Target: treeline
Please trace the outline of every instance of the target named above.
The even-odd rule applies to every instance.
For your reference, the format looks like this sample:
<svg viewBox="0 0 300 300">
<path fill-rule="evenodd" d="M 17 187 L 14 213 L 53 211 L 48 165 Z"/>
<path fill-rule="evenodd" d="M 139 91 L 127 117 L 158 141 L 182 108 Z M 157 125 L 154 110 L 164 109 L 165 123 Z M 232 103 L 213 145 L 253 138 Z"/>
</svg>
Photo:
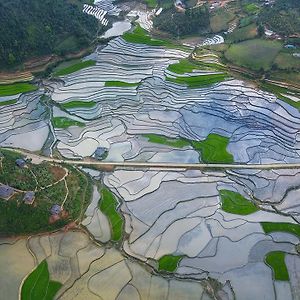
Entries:
<svg viewBox="0 0 300 300">
<path fill-rule="evenodd" d="M 174 6 L 168 9 L 163 10 L 162 13 L 153 20 L 154 26 L 156 29 L 167 32 L 177 37 L 192 34 L 198 33 L 202 31 L 207 30 L 209 26 L 209 12 L 207 6 L 201 6 L 203 7 L 198 7 L 185 10 L 185 12 L 177 12 Z"/>
<path fill-rule="evenodd" d="M 277 0 L 273 6 L 269 6 L 265 7 L 261 12 L 258 17 L 259 22 L 260 22 L 275 32 L 284 36 L 288 36 L 293 35 L 300 34 L 300 9 L 299 0 Z"/>
<path fill-rule="evenodd" d="M 0 2 L 0 67 L 10 67 L 21 63 L 26 59 L 37 56 L 45 55 L 53 53 L 63 55 L 68 52 L 75 51 L 87 46 L 95 36 L 98 28 L 98 21 L 93 17 L 82 13 L 82 9 L 83 1 L 77 0 L 9 0 Z"/>
</svg>

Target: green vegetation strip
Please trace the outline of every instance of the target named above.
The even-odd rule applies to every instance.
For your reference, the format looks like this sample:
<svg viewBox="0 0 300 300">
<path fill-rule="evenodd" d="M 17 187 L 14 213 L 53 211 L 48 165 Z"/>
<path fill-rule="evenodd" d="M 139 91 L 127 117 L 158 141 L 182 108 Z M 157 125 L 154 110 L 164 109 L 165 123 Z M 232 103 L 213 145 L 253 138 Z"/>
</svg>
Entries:
<svg viewBox="0 0 300 300">
<path fill-rule="evenodd" d="M 166 80 L 172 82 L 179 84 L 186 84 L 188 87 L 193 88 L 207 86 L 220 82 L 224 81 L 229 76 L 225 73 L 221 73 L 223 74 L 210 74 L 194 76 L 185 76 L 173 78 L 171 77 L 166 77 Z"/>
<path fill-rule="evenodd" d="M 117 208 L 119 203 L 115 197 L 108 189 L 104 188 L 101 191 L 101 195 L 102 197 L 100 203 L 100 209 L 108 218 L 111 226 L 112 232 L 112 240 L 114 241 L 118 241 L 121 239 L 122 235 L 123 224 L 123 220 L 120 214 L 118 213 Z"/>
<path fill-rule="evenodd" d="M 290 233 L 300 238 L 300 226 L 299 224 L 285 223 L 281 223 L 265 222 L 261 222 L 262 227 L 265 233 L 280 232 L 285 232 Z"/>
<path fill-rule="evenodd" d="M 139 82 L 133 83 L 126 82 L 120 81 L 106 81 L 105 84 L 106 87 L 135 87 L 139 85 Z"/>
<path fill-rule="evenodd" d="M 170 71 L 174 73 L 180 74 L 189 73 L 193 71 L 193 70 L 202 69 L 204 68 L 199 66 L 198 66 L 187 59 L 182 59 L 178 62 L 180 63 L 176 63 L 169 65 L 167 69 Z"/>
<path fill-rule="evenodd" d="M 174 139 L 168 138 L 163 136 L 152 134 L 145 134 L 144 137 L 148 138 L 148 141 L 154 143 L 162 144 L 177 148 L 182 148 L 187 146 L 191 146 L 197 151 L 201 153 L 201 158 L 203 162 L 208 163 L 234 163 L 233 155 L 227 152 L 227 146 L 229 142 L 229 138 L 216 134 L 209 134 L 205 140 L 201 141 L 194 141 L 182 138 Z"/>
<path fill-rule="evenodd" d="M 174 272 L 177 268 L 179 263 L 183 257 L 183 256 L 166 255 L 162 257 L 161 257 L 158 262 L 158 270 L 161 271 Z"/>
<path fill-rule="evenodd" d="M 85 68 L 96 65 L 96 61 L 92 60 L 88 60 L 86 61 L 80 62 L 67 67 L 58 71 L 53 74 L 55 76 L 62 76 L 70 74 Z"/>
<path fill-rule="evenodd" d="M 184 51 L 185 50 L 190 50 L 189 48 L 181 45 L 178 45 L 166 40 L 157 39 L 153 39 L 146 30 L 144 30 L 138 23 L 135 28 L 132 32 L 125 32 L 122 37 L 126 41 L 130 43 L 144 44 L 152 46 L 164 46 L 170 48 L 180 49 Z"/>
<path fill-rule="evenodd" d="M 24 93 L 37 90 L 38 88 L 38 87 L 32 84 L 26 83 L 15 83 L 17 84 L 5 85 L 0 85 L 0 96 L 8 96 L 15 95 L 20 93 Z"/>
<path fill-rule="evenodd" d="M 62 286 L 61 282 L 51 281 L 48 269 L 48 265 L 46 260 L 43 260 L 37 267 L 25 280 L 22 286 L 21 293 L 21 300 L 39 300 L 41 299 L 46 300 L 53 300 L 55 296 L 58 291 Z"/>
<path fill-rule="evenodd" d="M 235 44 L 232 44 L 229 49 L 225 53 L 225 57 L 234 64 L 237 65 L 248 68 L 252 70 L 258 71 L 262 70 L 266 71 L 270 70 L 275 58 L 282 47 L 282 43 L 277 41 L 273 41 L 260 39 L 254 39 Z"/>
<path fill-rule="evenodd" d="M 283 87 L 268 83 L 262 83 L 260 87 L 264 90 L 271 93 L 275 94 L 277 98 L 278 98 L 292 106 L 300 110 L 300 101 L 298 102 L 294 101 L 287 97 L 282 94 L 289 94 L 290 92 L 288 89 Z M 300 95 L 296 95 L 299 97 L 300 97 Z"/>
<path fill-rule="evenodd" d="M 287 281 L 289 281 L 289 276 L 287 268 L 285 262 L 285 253 L 280 251 L 275 251 L 267 254 L 265 258 L 266 264 L 270 266 L 273 272 L 274 280 Z"/>
<path fill-rule="evenodd" d="M 253 203 L 248 200 L 238 193 L 232 191 L 226 190 L 220 190 L 219 194 L 222 202 L 222 210 L 229 213 L 241 215 L 248 215 L 253 213 L 259 210 Z"/>
<path fill-rule="evenodd" d="M 92 101 L 87 102 L 83 101 L 70 101 L 72 102 L 63 103 L 61 106 L 66 109 L 79 108 L 91 108 L 95 106 L 96 104 L 96 102 Z"/>
<path fill-rule="evenodd" d="M 71 126 L 75 126 L 84 127 L 85 125 L 84 123 L 77 121 L 64 117 L 54 117 L 53 119 L 52 117 L 53 126 L 57 128 L 67 128 Z"/>
<path fill-rule="evenodd" d="M 0 102 L 0 106 L 12 105 L 16 103 L 17 103 L 18 99 L 11 99 L 13 100 L 9 100 Z"/>
<path fill-rule="evenodd" d="M 190 141 L 187 140 L 182 138 L 175 139 L 167 138 L 167 137 L 154 134 L 144 134 L 146 135 L 142 135 L 147 138 L 149 142 L 153 143 L 162 144 L 177 148 L 181 148 L 186 147 L 191 145 Z"/>
</svg>

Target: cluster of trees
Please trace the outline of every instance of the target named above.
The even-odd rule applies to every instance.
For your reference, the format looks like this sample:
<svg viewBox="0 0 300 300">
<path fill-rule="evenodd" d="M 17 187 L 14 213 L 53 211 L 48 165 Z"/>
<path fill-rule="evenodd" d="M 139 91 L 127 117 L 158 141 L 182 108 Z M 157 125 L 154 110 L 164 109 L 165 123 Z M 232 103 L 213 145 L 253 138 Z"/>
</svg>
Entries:
<svg viewBox="0 0 300 300">
<path fill-rule="evenodd" d="M 268 26 L 273 31 L 284 36 L 288 36 L 297 34 L 300 35 L 300 9 L 299 0 L 277 0 L 273 6 L 268 6 L 263 9 L 259 15 L 258 18 L 261 23 Z"/>
<path fill-rule="evenodd" d="M 158 29 L 169 33 L 177 37 L 192 34 L 198 33 L 202 31 L 207 31 L 209 27 L 209 11 L 206 5 L 201 7 L 191 8 L 186 10 L 185 12 L 177 12 L 174 6 L 164 10 L 161 14 L 154 19 L 154 27 Z"/>
<path fill-rule="evenodd" d="M 9 67 L 21 63 L 26 59 L 33 57 L 54 53 L 62 55 L 69 51 L 75 51 L 87 46 L 95 36 L 98 29 L 98 23 L 95 18 L 82 13 L 83 0 L 10 0 L 10 1 L 0 1 L 0 18 L 1 22 L 0 31 L 0 67 Z"/>
</svg>

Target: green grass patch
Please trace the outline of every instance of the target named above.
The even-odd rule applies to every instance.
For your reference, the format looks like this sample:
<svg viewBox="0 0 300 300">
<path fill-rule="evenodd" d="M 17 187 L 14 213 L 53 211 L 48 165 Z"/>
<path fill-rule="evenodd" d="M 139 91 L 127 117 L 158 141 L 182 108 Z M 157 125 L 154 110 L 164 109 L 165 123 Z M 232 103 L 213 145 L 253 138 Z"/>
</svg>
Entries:
<svg viewBox="0 0 300 300">
<path fill-rule="evenodd" d="M 144 44 L 152 46 L 166 46 L 164 47 L 179 49 L 184 51 L 186 50 L 190 51 L 190 48 L 180 45 L 176 45 L 176 44 L 166 40 L 158 39 L 153 39 L 146 30 L 144 30 L 138 23 L 135 28 L 132 32 L 125 32 L 122 37 L 126 41 L 131 43 Z"/>
<path fill-rule="evenodd" d="M 245 198 L 241 195 L 239 193 L 228 190 L 220 190 L 219 192 L 222 203 L 222 210 L 229 213 L 240 215 L 248 215 L 253 213 L 259 210 L 254 204 Z"/>
<path fill-rule="evenodd" d="M 3 106 L 16 104 L 18 100 L 19 99 L 11 99 L 13 100 L 9 100 L 0 102 L 0 107 Z"/>
<path fill-rule="evenodd" d="M 257 14 L 261 11 L 261 7 L 257 5 L 254 3 L 250 3 L 246 5 L 244 5 L 243 9 L 244 9 L 246 13 L 253 15 L 253 14 Z"/>
<path fill-rule="evenodd" d="M 265 233 L 280 232 L 284 232 L 292 234 L 300 238 L 300 226 L 299 224 L 285 223 L 281 223 L 265 222 L 261 222 L 262 227 Z"/>
<path fill-rule="evenodd" d="M 101 193 L 100 210 L 108 217 L 110 224 L 112 232 L 112 240 L 115 241 L 119 241 L 122 237 L 123 224 L 123 220 L 120 214 L 117 210 L 118 204 L 119 204 L 117 200 L 113 194 L 107 189 L 103 188 L 101 191 Z"/>
<path fill-rule="evenodd" d="M 230 42 L 231 43 L 235 43 L 251 39 L 254 39 L 257 35 L 257 28 L 255 23 L 253 23 L 246 26 L 239 28 L 236 29 L 231 33 L 226 36 L 226 41 Z"/>
<path fill-rule="evenodd" d="M 0 96 L 8 96 L 15 95 L 20 93 L 24 93 L 34 91 L 38 89 L 38 87 L 32 84 L 28 83 L 14 83 L 16 84 L 0 85 Z"/>
<path fill-rule="evenodd" d="M 225 57 L 231 62 L 236 65 L 248 68 L 252 70 L 258 71 L 262 70 L 266 71 L 270 70 L 274 60 L 277 55 L 282 48 L 282 43 L 277 41 L 266 40 L 258 39 L 254 39 L 231 45 L 225 53 Z"/>
<path fill-rule="evenodd" d="M 206 163 L 233 163 L 234 161 L 232 154 L 228 153 L 227 151 L 227 147 L 229 142 L 229 138 L 216 134 L 209 134 L 205 140 L 201 141 L 192 141 L 191 144 L 195 150 L 199 151 L 201 154 L 202 161 Z"/>
<path fill-rule="evenodd" d="M 33 270 L 30 274 L 25 280 L 22 286 L 21 291 L 21 300 L 39 300 L 41 299 L 46 300 L 53 300 L 55 296 L 58 291 L 62 286 L 61 282 L 51 281 L 48 269 L 48 265 L 46 259 L 38 265 L 36 269 Z"/>
<path fill-rule="evenodd" d="M 106 87 L 137 87 L 139 84 L 139 82 L 129 83 L 130 82 L 118 81 L 106 81 L 105 84 Z"/>
<path fill-rule="evenodd" d="M 158 3 L 157 4 L 157 0 L 145 0 L 146 3 L 149 8 L 155 8 L 156 7 Z"/>
<path fill-rule="evenodd" d="M 187 140 L 182 138 L 175 139 L 167 138 L 167 137 L 154 134 L 144 134 L 143 136 L 147 138 L 149 142 L 153 143 L 162 144 L 177 148 L 183 148 L 191 145 L 190 141 Z"/>
<path fill-rule="evenodd" d="M 75 126 L 84 127 L 85 125 L 84 123 L 70 119 L 66 117 L 56 117 L 52 118 L 53 127 L 58 128 L 67 128 L 71 126 Z"/>
<path fill-rule="evenodd" d="M 174 272 L 177 268 L 179 263 L 183 257 L 184 256 L 166 255 L 165 255 L 158 260 L 158 270 L 161 271 Z"/>
<path fill-rule="evenodd" d="M 148 138 L 148 141 L 153 143 L 162 144 L 177 148 L 181 148 L 191 146 L 197 151 L 201 154 L 201 158 L 203 162 L 208 163 L 234 163 L 233 155 L 227 152 L 227 146 L 229 142 L 228 138 L 221 136 L 217 134 L 209 134 L 205 140 L 201 141 L 194 141 L 182 138 L 178 138 L 174 139 L 159 135 L 153 134 L 145 134 L 144 137 Z"/>
<path fill-rule="evenodd" d="M 285 262 L 285 253 L 280 251 L 275 251 L 268 253 L 265 258 L 265 260 L 266 264 L 270 266 L 273 272 L 273 274 L 274 280 L 285 281 L 289 281 L 289 276 L 287 268 Z"/>
<path fill-rule="evenodd" d="M 79 108 L 91 108 L 95 106 L 96 104 L 96 102 L 92 101 L 87 102 L 85 101 L 69 101 L 71 102 L 61 104 L 62 107 L 66 109 Z"/>
<path fill-rule="evenodd" d="M 204 69 L 199 66 L 193 63 L 187 59 L 182 59 L 178 62 L 180 63 L 176 63 L 169 65 L 167 69 L 172 72 L 175 73 L 179 74 L 190 73 L 194 71 L 195 70 L 202 69 Z"/>
<path fill-rule="evenodd" d="M 292 52 L 288 53 L 289 52 L 283 52 L 279 53 L 274 62 L 275 66 L 280 69 L 283 70 L 300 70 L 300 58 L 294 57 Z"/>
<path fill-rule="evenodd" d="M 56 71 L 53 75 L 54 76 L 62 76 L 70 74 L 85 68 L 90 67 L 96 65 L 96 61 L 92 60 L 88 60 L 86 61 L 80 62 L 69 66 L 60 70 Z"/>
<path fill-rule="evenodd" d="M 171 77 L 166 77 L 166 80 L 172 82 L 179 84 L 184 84 L 191 88 L 195 88 L 207 86 L 226 80 L 227 77 L 228 79 L 228 75 L 224 73 L 220 74 L 209 74 L 205 75 L 189 76 L 185 76 L 173 78 Z"/>
</svg>

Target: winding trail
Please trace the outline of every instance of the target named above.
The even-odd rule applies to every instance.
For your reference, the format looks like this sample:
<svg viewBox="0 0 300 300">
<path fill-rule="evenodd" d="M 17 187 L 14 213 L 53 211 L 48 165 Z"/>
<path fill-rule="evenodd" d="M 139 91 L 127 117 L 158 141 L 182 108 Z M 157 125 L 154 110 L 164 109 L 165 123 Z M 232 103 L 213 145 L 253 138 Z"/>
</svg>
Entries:
<svg viewBox="0 0 300 300">
<path fill-rule="evenodd" d="M 207 163 L 165 163 L 125 161 L 126 162 L 115 162 L 99 161 L 95 159 L 91 158 L 87 158 L 79 160 L 64 159 L 60 159 L 49 157 L 44 156 L 20 149 L 8 148 L 3 148 L 5 149 L 19 153 L 25 156 L 29 159 L 32 159 L 32 163 L 40 163 L 46 161 L 59 164 L 63 164 L 63 163 L 72 165 L 96 167 L 107 171 L 111 171 L 116 168 L 129 169 L 147 169 L 149 168 L 169 170 L 190 170 L 213 169 L 253 169 L 260 170 L 283 169 L 300 169 L 300 163 L 284 163 L 262 164 L 243 164 L 239 163 L 229 164 L 217 163 L 213 164 Z"/>
</svg>

